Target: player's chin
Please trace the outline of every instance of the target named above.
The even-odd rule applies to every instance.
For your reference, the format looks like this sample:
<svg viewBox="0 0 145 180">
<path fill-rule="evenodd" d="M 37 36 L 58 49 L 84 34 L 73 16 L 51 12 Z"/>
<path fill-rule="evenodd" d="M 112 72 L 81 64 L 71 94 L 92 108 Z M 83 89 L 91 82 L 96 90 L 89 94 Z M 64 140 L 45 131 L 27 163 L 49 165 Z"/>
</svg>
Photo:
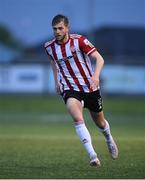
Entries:
<svg viewBox="0 0 145 180">
<path fill-rule="evenodd" d="M 61 41 L 62 40 L 62 36 L 56 36 L 57 41 Z"/>
</svg>

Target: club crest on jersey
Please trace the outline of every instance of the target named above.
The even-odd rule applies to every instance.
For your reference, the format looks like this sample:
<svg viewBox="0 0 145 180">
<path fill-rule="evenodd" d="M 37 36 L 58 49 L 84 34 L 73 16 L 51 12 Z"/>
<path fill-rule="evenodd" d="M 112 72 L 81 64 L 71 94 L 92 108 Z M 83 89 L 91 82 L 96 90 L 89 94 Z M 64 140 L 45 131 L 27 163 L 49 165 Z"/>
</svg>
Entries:
<svg viewBox="0 0 145 180">
<path fill-rule="evenodd" d="M 76 50 L 75 46 L 70 46 L 71 52 L 75 52 Z"/>
<path fill-rule="evenodd" d="M 90 43 L 90 40 L 89 42 L 86 38 L 84 41 L 84 42 L 86 45 L 92 47 L 90 48 L 94 47 L 92 43 Z"/>
</svg>

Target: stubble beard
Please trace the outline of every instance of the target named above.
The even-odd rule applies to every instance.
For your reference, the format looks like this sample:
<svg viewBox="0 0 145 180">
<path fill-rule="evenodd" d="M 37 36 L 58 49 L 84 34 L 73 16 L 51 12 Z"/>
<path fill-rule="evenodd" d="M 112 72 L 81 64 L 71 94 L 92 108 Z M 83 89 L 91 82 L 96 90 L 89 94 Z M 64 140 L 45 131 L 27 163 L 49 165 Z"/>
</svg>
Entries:
<svg viewBox="0 0 145 180">
<path fill-rule="evenodd" d="M 56 37 L 56 38 L 59 43 L 63 43 L 65 38 L 67 37 L 67 34 L 64 34 L 66 35 Z"/>
</svg>

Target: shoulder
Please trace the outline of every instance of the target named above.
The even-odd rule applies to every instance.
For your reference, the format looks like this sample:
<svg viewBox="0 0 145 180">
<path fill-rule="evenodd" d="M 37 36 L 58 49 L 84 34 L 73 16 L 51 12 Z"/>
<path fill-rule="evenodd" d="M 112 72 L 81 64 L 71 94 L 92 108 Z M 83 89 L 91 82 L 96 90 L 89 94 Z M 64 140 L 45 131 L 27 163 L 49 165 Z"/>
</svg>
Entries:
<svg viewBox="0 0 145 180">
<path fill-rule="evenodd" d="M 70 38 L 75 39 L 79 39 L 83 37 L 82 35 L 78 34 L 70 34 Z"/>
<path fill-rule="evenodd" d="M 44 47 L 47 48 L 47 47 L 52 45 L 55 41 L 55 39 L 48 41 L 44 43 Z"/>
<path fill-rule="evenodd" d="M 81 44 L 86 40 L 88 39 L 84 36 L 79 34 L 72 34 L 71 33 L 70 38 L 75 40 L 76 38 L 78 40 L 79 44 Z"/>
<path fill-rule="evenodd" d="M 84 43 L 89 40 L 83 35 L 77 34 L 70 34 L 70 38 L 73 39 L 79 39 L 77 40 L 81 43 L 85 42 Z"/>
</svg>

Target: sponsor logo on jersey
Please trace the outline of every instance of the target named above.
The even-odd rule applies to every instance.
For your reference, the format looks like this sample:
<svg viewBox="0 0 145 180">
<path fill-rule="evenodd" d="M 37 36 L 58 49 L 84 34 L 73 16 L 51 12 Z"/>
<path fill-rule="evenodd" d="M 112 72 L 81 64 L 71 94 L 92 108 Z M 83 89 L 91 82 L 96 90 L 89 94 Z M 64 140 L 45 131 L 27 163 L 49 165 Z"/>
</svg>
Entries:
<svg viewBox="0 0 145 180">
<path fill-rule="evenodd" d="M 67 56 L 69 57 L 65 57 L 61 59 L 58 59 L 57 62 L 59 63 L 66 62 L 66 61 L 71 59 L 72 58 L 74 57 L 72 56 Z"/>
</svg>

